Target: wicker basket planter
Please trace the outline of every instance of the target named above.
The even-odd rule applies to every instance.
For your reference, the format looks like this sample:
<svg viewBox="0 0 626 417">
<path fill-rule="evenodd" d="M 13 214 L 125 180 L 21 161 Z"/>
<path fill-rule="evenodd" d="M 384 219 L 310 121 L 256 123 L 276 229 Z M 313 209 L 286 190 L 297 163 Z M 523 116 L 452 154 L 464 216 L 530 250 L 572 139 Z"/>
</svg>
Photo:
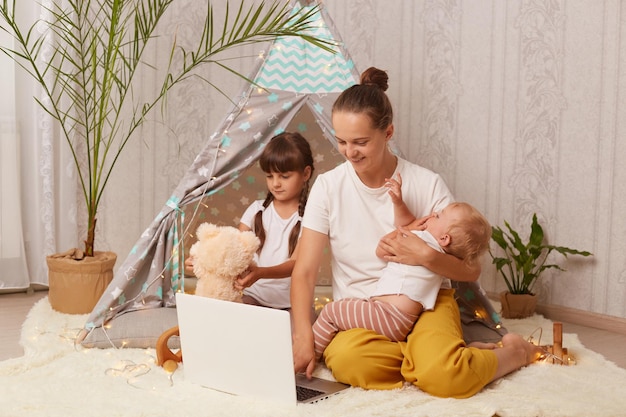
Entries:
<svg viewBox="0 0 626 417">
<path fill-rule="evenodd" d="M 114 252 L 95 252 L 94 257 L 86 257 L 81 260 L 65 257 L 48 256 L 46 259 L 48 267 L 49 289 L 48 299 L 53 309 L 62 313 L 75 314 L 85 314 L 90 313 L 113 278 L 113 268 L 117 258 Z"/>
<path fill-rule="evenodd" d="M 537 301 L 537 296 L 533 294 L 513 294 L 506 291 L 499 294 L 502 307 L 502 317 L 507 318 L 519 319 L 532 316 L 535 312 Z"/>
</svg>

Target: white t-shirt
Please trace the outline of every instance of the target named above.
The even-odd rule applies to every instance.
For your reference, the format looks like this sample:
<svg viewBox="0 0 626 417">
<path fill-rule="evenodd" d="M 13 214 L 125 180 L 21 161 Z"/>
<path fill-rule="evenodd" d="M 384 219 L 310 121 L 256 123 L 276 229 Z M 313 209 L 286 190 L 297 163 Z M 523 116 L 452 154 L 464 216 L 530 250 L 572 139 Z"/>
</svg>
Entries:
<svg viewBox="0 0 626 417">
<path fill-rule="evenodd" d="M 255 254 L 254 260 L 258 266 L 266 267 L 283 263 L 289 259 L 289 235 L 300 217 L 296 211 L 289 219 L 282 219 L 276 212 L 273 201 L 263 212 L 263 224 L 266 234 L 265 242 L 260 254 Z M 281 278 L 279 279 L 260 279 L 251 286 L 245 289 L 243 293 L 252 297 L 265 306 L 284 309 L 290 307 L 290 292 L 291 278 Z M 257 200 L 250 205 L 242 216 L 240 222 L 253 229 L 255 213 L 263 209 L 263 200 Z"/>
<path fill-rule="evenodd" d="M 395 229 L 394 224 L 393 206 L 387 187 L 369 188 L 363 184 L 349 162 L 345 162 L 334 169 L 318 176 L 309 195 L 302 226 L 329 236 L 332 259 L 331 263 L 333 276 L 333 298 L 338 299 L 349 297 L 365 298 L 373 294 L 378 280 L 387 263 L 376 256 L 375 251 L 381 237 Z M 402 196 L 410 211 L 418 218 L 425 216 L 443 208 L 453 201 L 453 197 L 441 177 L 427 169 L 399 158 L 394 175 L 400 174 L 402 178 Z"/>
<path fill-rule="evenodd" d="M 382 275 L 377 283 L 376 289 L 371 296 L 404 294 L 414 301 L 421 303 L 425 310 L 432 310 L 435 305 L 438 293 L 440 288 L 450 288 L 449 280 L 435 273 L 423 266 L 408 265 L 394 262 L 389 262 L 383 271 Z M 425 230 L 421 231 L 411 231 L 423 240 L 434 249 L 440 252 L 444 252 L 432 234 Z"/>
</svg>

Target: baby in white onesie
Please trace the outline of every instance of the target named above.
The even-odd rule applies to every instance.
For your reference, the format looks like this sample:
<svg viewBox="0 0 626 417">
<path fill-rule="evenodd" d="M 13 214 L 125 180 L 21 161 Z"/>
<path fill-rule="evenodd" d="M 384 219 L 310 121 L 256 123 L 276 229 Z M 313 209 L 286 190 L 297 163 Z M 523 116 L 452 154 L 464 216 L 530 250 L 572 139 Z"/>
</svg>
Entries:
<svg viewBox="0 0 626 417">
<path fill-rule="evenodd" d="M 319 358 L 337 332 L 354 328 L 363 328 L 372 330 L 387 337 L 393 341 L 405 340 L 422 311 L 433 309 L 440 289 L 442 285 L 449 287 L 449 280 L 423 267 L 389 262 L 378 281 L 376 289 L 370 298 L 346 298 L 329 303 L 323 309 L 313 326 L 316 356 Z M 466 203 L 452 203 L 440 211 L 419 222 L 424 230 L 411 231 L 436 250 L 451 254 L 467 263 L 475 263 L 488 248 L 491 235 L 491 227 L 487 220 L 473 207 Z M 394 202 L 396 225 L 408 225 L 411 216 L 399 195 L 399 181 L 395 188 L 390 186 L 390 193 Z M 386 254 L 379 246 L 377 256 L 382 257 Z M 402 233 L 396 230 L 396 238 L 402 238 Z"/>
</svg>

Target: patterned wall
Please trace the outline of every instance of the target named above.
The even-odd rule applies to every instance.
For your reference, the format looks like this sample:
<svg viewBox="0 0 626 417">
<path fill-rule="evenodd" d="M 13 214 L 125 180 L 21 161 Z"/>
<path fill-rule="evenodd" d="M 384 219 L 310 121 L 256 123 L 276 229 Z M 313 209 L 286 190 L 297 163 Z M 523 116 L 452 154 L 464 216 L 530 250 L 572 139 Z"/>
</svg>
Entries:
<svg viewBox="0 0 626 417">
<path fill-rule="evenodd" d="M 626 203 L 626 167 L 621 162 L 626 152 L 625 129 L 626 69 L 626 9 L 620 0 L 509 0 L 329 0 L 325 3 L 359 70 L 374 65 L 387 70 L 390 76 L 389 94 L 395 107 L 396 140 L 407 158 L 441 173 L 458 199 L 475 204 L 494 225 L 506 220 L 524 233 L 535 211 L 543 225 L 549 242 L 594 252 L 593 259 L 570 259 L 565 263 L 566 273 L 548 272 L 537 290 L 542 302 L 626 318 L 626 219 L 621 215 Z M 165 122 L 149 123 L 142 132 L 145 140 L 138 142 L 126 153 L 104 203 L 99 225 L 102 231 L 100 245 L 124 254 L 159 210 L 199 149 L 230 107 L 227 99 L 197 80 L 171 94 Z M 195 2 L 182 0 L 168 27 L 184 41 L 194 36 Z M 201 75 L 217 82 L 227 94 L 236 94 L 242 83 L 214 67 Z M 501 291 L 505 287 L 486 258 L 480 283 L 489 291 Z M 240 50 L 239 68 L 245 73 L 262 46 Z M 145 88 L 151 88 L 150 74 L 145 77 Z M 218 13 L 223 2 L 213 1 Z"/>
</svg>

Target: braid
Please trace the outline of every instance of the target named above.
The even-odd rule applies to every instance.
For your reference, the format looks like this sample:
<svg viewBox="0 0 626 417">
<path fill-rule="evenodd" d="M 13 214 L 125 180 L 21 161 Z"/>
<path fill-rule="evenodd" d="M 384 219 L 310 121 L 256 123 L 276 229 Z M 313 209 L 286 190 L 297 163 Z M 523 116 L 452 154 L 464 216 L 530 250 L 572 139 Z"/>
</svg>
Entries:
<svg viewBox="0 0 626 417">
<path fill-rule="evenodd" d="M 289 256 L 291 257 L 294 251 L 297 244 L 300 232 L 301 226 L 301 219 L 297 221 L 297 222 L 292 229 L 289 236 Z M 304 211 L 308 197 L 309 181 L 307 180 L 301 191 L 298 209 L 298 214 L 301 218 L 304 214 Z"/>
<path fill-rule="evenodd" d="M 307 167 L 310 167 L 310 175 L 312 175 L 314 170 L 314 161 L 310 145 L 304 137 L 299 132 L 283 132 L 273 137 L 267 145 L 265 146 L 259 159 L 259 166 L 266 173 L 282 173 L 291 171 L 304 172 Z M 299 237 L 301 225 L 301 219 L 299 219 L 290 232 L 289 237 L 289 256 L 292 255 Z M 261 241 L 260 251 L 263 247 L 265 240 L 265 231 L 262 222 L 262 214 L 257 212 L 255 220 L 255 232 Z M 307 179 L 301 191 L 298 208 L 298 213 L 300 217 L 303 215 L 308 195 L 309 182 Z M 265 209 L 273 200 L 273 195 L 269 191 L 264 204 Z"/>
<path fill-rule="evenodd" d="M 262 220 L 264 210 L 259 210 L 256 214 L 254 218 L 254 226 L 253 230 L 260 241 L 260 245 L 257 253 L 260 253 L 264 245 L 266 237 L 265 229 L 263 225 L 263 218 Z M 274 198 L 272 194 L 268 191 L 266 198 L 263 203 L 263 209 L 267 208 Z"/>
</svg>

